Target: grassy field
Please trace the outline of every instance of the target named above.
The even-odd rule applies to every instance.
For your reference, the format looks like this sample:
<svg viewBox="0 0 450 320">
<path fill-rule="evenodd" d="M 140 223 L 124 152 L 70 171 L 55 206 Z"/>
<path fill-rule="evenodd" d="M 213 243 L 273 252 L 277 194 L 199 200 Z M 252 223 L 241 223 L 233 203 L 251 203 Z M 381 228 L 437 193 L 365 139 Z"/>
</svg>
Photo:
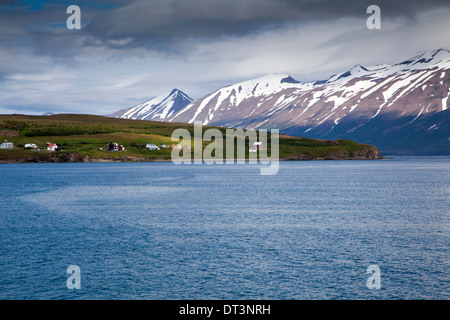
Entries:
<svg viewBox="0 0 450 320">
<path fill-rule="evenodd" d="M 145 148 L 146 143 L 173 145 L 179 142 L 171 140 L 172 131 L 179 128 L 186 129 L 194 138 L 194 126 L 186 123 L 171 123 L 136 120 L 119 119 L 92 115 L 68 114 L 60 114 L 51 116 L 0 115 L 0 136 L 1 142 L 6 140 L 14 143 L 16 148 L 12 150 L 0 150 L 0 160 L 7 161 L 18 160 L 47 162 L 50 156 L 54 161 L 78 161 L 88 159 L 92 160 L 143 161 L 170 160 L 172 148 L 150 151 Z M 368 151 L 376 152 L 376 148 L 346 140 L 328 141 L 280 135 L 279 140 L 279 155 L 282 160 L 338 159 L 355 158 L 370 158 L 375 156 Z M 112 152 L 101 150 L 110 142 L 115 142 L 126 147 L 126 151 Z M 223 154 L 225 155 L 226 128 L 203 126 L 203 132 L 211 127 L 220 130 L 223 136 Z M 46 142 L 57 143 L 61 150 L 56 152 L 50 152 L 46 150 Z M 29 143 L 35 143 L 40 150 L 27 150 L 23 147 Z M 245 154 L 248 159 L 249 146 L 247 137 Z M 269 156 L 271 147 L 269 133 L 267 149 Z M 203 141 L 203 149 L 212 142 Z"/>
</svg>

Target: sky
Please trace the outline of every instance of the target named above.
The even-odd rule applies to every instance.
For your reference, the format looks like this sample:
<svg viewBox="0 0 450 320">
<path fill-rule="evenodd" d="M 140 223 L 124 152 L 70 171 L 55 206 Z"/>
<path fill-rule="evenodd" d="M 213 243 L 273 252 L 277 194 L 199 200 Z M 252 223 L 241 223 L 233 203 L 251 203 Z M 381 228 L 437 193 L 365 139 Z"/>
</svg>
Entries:
<svg viewBox="0 0 450 320">
<path fill-rule="evenodd" d="M 446 0 L 228 0 L 30 1 L 0 0 L 0 114 L 14 113 L 40 115 L 45 112 L 64 113 L 80 113 L 106 115 L 138 104 L 176 88 L 181 90 L 194 99 L 198 99 L 224 86 L 274 73 L 288 74 L 298 81 L 324 80 L 336 73 L 345 71 L 358 64 L 367 66 L 398 63 L 426 51 L 442 48 L 450 50 L 450 1 Z M 80 9 L 81 29 L 69 29 L 66 22 L 73 14 L 66 9 L 71 5 L 77 5 Z M 368 29 L 367 24 L 373 13 L 366 10 L 371 4 L 380 7 L 380 29 Z"/>
</svg>

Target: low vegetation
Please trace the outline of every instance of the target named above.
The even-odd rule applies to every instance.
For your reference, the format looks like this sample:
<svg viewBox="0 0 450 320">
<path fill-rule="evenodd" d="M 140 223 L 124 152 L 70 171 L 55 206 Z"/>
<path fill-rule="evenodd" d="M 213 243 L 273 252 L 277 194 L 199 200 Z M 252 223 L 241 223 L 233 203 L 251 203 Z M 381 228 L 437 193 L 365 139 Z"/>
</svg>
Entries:
<svg viewBox="0 0 450 320">
<path fill-rule="evenodd" d="M 0 150 L 0 161 L 38 162 L 57 161 L 93 161 L 97 160 L 122 161 L 157 161 L 170 160 L 172 148 L 165 148 L 150 151 L 146 149 L 146 144 L 151 143 L 170 146 L 177 143 L 171 140 L 172 133 L 175 129 L 182 128 L 188 130 L 194 138 L 194 126 L 184 123 L 171 123 L 120 119 L 90 115 L 68 114 L 59 114 L 50 116 L 0 115 L 0 139 L 12 142 L 16 145 L 13 150 Z M 372 158 L 376 148 L 346 140 L 328 141 L 280 135 L 280 159 L 291 160 L 365 158 Z M 114 142 L 125 147 L 125 151 L 109 152 L 103 148 L 110 142 Z M 46 146 L 47 142 L 56 143 L 61 148 L 56 152 L 47 151 Z M 36 144 L 38 149 L 26 149 L 25 145 L 31 143 Z M 226 128 L 217 128 L 222 132 L 225 145 L 226 135 Z M 246 138 L 246 157 L 248 157 L 249 144 Z M 211 142 L 203 142 L 203 147 L 207 146 Z M 213 127 L 204 126 L 203 131 Z M 267 147 L 270 156 L 270 142 Z M 367 154 L 367 150 L 372 150 L 372 153 Z"/>
</svg>

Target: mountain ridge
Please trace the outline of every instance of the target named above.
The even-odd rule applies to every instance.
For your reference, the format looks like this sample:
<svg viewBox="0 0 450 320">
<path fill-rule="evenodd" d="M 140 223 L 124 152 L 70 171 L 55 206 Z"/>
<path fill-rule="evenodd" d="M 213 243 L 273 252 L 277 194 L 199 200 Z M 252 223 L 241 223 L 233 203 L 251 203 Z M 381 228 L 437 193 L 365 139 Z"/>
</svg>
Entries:
<svg viewBox="0 0 450 320">
<path fill-rule="evenodd" d="M 402 122 L 401 128 L 423 117 L 447 110 L 450 106 L 450 51 L 442 49 L 428 51 L 392 65 L 382 64 L 371 66 L 364 66 L 357 64 L 348 70 L 331 76 L 326 80 L 320 80 L 305 82 L 298 81 L 288 74 L 271 74 L 223 87 L 197 100 L 193 100 L 177 110 L 151 119 L 160 121 L 192 123 L 198 121 L 205 125 L 211 125 L 252 129 L 268 129 L 279 128 L 281 133 L 323 139 L 344 139 L 350 137 L 354 140 L 370 131 L 377 135 L 389 129 L 379 127 L 380 132 L 373 132 L 372 127 L 375 118 L 379 117 Z M 369 138 L 365 143 L 373 144 Z M 440 130 L 446 129 L 447 123 Z"/>
</svg>

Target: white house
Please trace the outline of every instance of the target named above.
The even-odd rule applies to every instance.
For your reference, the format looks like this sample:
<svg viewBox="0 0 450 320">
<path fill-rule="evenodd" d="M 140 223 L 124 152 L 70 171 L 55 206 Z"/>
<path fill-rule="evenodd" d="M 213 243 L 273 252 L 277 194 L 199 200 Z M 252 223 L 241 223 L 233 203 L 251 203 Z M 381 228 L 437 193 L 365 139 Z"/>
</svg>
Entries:
<svg viewBox="0 0 450 320">
<path fill-rule="evenodd" d="M 253 146 L 249 148 L 249 152 L 251 153 L 255 153 L 259 151 L 257 150 L 262 150 L 263 148 L 263 143 L 261 142 L 254 142 Z"/>
<path fill-rule="evenodd" d="M 261 142 L 254 142 L 253 147 L 259 150 L 262 150 L 263 148 L 263 143 Z"/>
<path fill-rule="evenodd" d="M 5 142 L 0 145 L 0 149 L 12 149 L 14 148 L 14 144 L 11 142 Z"/>
<path fill-rule="evenodd" d="M 147 144 L 146 145 L 146 149 L 149 150 L 160 150 L 160 148 L 153 143 L 149 143 Z"/>
</svg>

